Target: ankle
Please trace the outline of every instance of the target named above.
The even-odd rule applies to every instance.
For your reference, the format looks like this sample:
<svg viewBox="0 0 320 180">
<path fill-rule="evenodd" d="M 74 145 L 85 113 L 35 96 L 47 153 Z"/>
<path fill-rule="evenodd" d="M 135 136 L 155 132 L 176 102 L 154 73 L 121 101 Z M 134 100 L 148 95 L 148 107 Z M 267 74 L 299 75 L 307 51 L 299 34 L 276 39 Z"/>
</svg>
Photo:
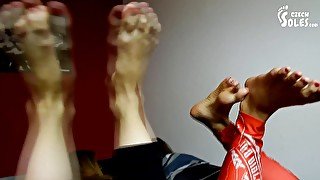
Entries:
<svg viewBox="0 0 320 180">
<path fill-rule="evenodd" d="M 244 113 L 254 117 L 255 118 L 265 122 L 273 113 L 272 111 L 267 111 L 261 110 L 255 106 L 254 106 L 249 103 L 246 102 L 248 101 L 243 101 L 242 103 L 241 101 L 240 107 L 240 111 Z"/>
</svg>

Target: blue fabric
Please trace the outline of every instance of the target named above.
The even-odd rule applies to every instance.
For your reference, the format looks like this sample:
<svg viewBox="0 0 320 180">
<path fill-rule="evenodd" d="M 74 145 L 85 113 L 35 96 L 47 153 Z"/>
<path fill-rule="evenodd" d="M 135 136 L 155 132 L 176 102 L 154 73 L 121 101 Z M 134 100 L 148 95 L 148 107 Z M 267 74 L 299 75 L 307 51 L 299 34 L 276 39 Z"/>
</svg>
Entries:
<svg viewBox="0 0 320 180">
<path fill-rule="evenodd" d="M 185 154 L 174 153 L 166 155 L 163 159 L 163 166 L 166 177 L 169 180 L 173 180 L 176 175 L 177 175 L 187 168 L 198 166 L 198 165 L 209 164 L 209 163 L 204 161 L 204 160 L 198 158 L 191 155 Z"/>
<path fill-rule="evenodd" d="M 15 180 L 15 179 L 20 177 L 21 178 L 24 176 L 10 176 L 12 177 L 8 177 L 0 178 L 0 180 Z"/>
</svg>

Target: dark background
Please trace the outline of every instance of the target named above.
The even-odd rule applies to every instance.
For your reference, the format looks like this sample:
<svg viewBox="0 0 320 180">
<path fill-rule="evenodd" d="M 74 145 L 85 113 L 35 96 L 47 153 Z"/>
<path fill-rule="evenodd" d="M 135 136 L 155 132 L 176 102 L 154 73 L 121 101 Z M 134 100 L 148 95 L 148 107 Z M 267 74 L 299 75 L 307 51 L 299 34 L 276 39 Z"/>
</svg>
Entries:
<svg viewBox="0 0 320 180">
<path fill-rule="evenodd" d="M 96 152 L 96 157 L 99 159 L 110 157 L 113 149 L 113 134 L 114 128 L 113 121 L 113 117 L 108 107 L 108 101 L 107 90 L 105 84 L 108 48 L 106 42 L 106 38 L 108 30 L 107 16 L 113 6 L 118 4 L 122 4 L 122 0 L 66 0 L 60 1 L 67 5 L 71 14 L 73 24 L 72 29 L 73 51 L 73 58 L 77 75 L 75 82 L 75 106 L 77 111 L 74 121 L 74 132 L 75 142 L 78 150 L 92 150 Z M 25 103 L 29 95 L 22 78 L 18 73 L 0 73 L 0 172 L 0 177 L 11 176 L 15 174 L 17 164 L 27 131 L 28 123 L 25 111 Z M 0 1 L 1 5 L 11 1 Z"/>
</svg>

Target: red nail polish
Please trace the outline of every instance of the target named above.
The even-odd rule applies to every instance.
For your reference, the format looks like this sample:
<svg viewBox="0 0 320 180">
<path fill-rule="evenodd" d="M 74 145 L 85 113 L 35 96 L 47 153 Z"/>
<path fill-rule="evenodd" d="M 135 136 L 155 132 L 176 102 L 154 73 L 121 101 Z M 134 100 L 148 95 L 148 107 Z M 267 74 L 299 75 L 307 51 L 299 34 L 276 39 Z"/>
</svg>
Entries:
<svg viewBox="0 0 320 180">
<path fill-rule="evenodd" d="M 295 77 L 299 77 L 303 75 L 302 74 L 301 72 L 296 72 L 295 75 Z"/>
<path fill-rule="evenodd" d="M 318 83 L 317 81 L 315 84 L 314 82 L 315 87 L 319 87 L 320 85 L 319 81 Z"/>
<path fill-rule="evenodd" d="M 22 2 L 14 1 L 10 3 L 12 6 L 12 7 L 17 8 L 22 8 L 23 7 L 23 3 Z"/>
<path fill-rule="evenodd" d="M 286 73 L 289 73 L 290 72 L 290 68 L 286 67 L 285 70 Z"/>
</svg>

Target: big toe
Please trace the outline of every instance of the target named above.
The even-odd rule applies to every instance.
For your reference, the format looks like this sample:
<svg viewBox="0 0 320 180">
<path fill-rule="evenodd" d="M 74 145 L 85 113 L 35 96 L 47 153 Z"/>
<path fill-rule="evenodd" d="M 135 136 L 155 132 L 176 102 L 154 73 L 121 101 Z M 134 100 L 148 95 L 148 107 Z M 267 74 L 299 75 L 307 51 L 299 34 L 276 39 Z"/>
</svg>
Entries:
<svg viewBox="0 0 320 180">
<path fill-rule="evenodd" d="M 22 0 L 21 2 L 23 3 L 26 8 L 31 8 L 42 4 L 43 3 L 39 0 Z"/>
<path fill-rule="evenodd" d="M 51 15 L 60 16 L 64 16 L 69 18 L 70 17 L 68 9 L 65 4 L 64 4 L 60 2 L 55 1 L 51 1 L 47 3 L 47 5 L 49 12 Z"/>
<path fill-rule="evenodd" d="M 113 7 L 108 17 L 108 20 L 111 26 L 119 26 L 121 25 L 122 13 L 125 7 L 125 5 L 118 5 L 114 7 Z"/>
</svg>

